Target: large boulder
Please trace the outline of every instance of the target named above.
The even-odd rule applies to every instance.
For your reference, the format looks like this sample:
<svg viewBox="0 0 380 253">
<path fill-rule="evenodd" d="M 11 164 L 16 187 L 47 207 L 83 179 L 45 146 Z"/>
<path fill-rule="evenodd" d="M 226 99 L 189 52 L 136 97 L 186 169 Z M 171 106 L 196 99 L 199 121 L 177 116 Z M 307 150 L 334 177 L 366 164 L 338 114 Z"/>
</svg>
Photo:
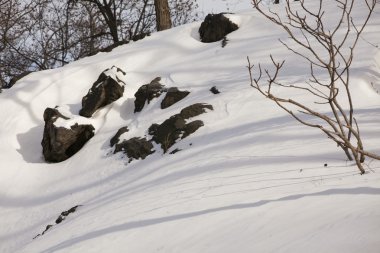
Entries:
<svg viewBox="0 0 380 253">
<path fill-rule="evenodd" d="M 124 152 L 128 157 L 129 158 L 129 162 L 133 160 L 134 159 L 144 159 L 149 155 L 153 153 L 154 153 L 153 146 L 153 144 L 145 138 L 144 138 L 135 137 L 128 140 L 124 140 L 124 141 L 115 145 L 115 148 L 114 153 L 120 152 Z"/>
<path fill-rule="evenodd" d="M 206 112 L 206 109 L 213 110 L 213 108 L 211 105 L 198 103 L 187 107 L 183 109 L 180 113 L 172 116 L 161 124 L 152 124 L 148 131 L 151 136 L 152 134 L 152 140 L 161 145 L 161 147 L 165 153 L 180 139 L 184 139 L 204 125 L 202 121 L 198 120 L 187 123 L 186 120 L 199 115 Z"/>
<path fill-rule="evenodd" d="M 82 108 L 79 113 L 80 115 L 88 118 L 92 116 L 94 112 L 100 108 L 105 106 L 115 101 L 123 96 L 125 83 L 124 84 L 123 79 L 126 73 L 119 68 L 113 66 L 111 69 L 107 69 L 101 73 L 98 79 L 92 86 L 87 95 L 83 97 L 82 102 Z"/>
<path fill-rule="evenodd" d="M 219 41 L 223 39 L 226 35 L 238 29 L 238 27 L 235 23 L 231 22 L 228 18 L 223 15 L 223 13 L 219 13 L 221 14 L 208 14 L 205 19 L 202 23 L 199 29 L 199 31 L 200 37 L 202 42 L 209 43 Z"/>
<path fill-rule="evenodd" d="M 182 91 L 175 87 L 172 87 L 168 89 L 166 94 L 164 98 L 161 103 L 161 109 L 165 109 L 176 103 L 186 97 L 190 92 L 188 91 Z"/>
<path fill-rule="evenodd" d="M 55 125 L 56 121 L 59 119 L 62 121 L 66 121 L 70 119 L 61 114 L 57 109 L 47 108 L 44 113 L 44 118 L 45 124 L 42 143 L 44 159 L 48 162 L 60 162 L 65 160 L 72 156 L 76 153 L 84 146 L 86 142 L 94 136 L 94 127 L 91 125 L 81 125 L 77 123 L 73 123 L 69 128 Z"/>
<path fill-rule="evenodd" d="M 161 77 L 156 77 L 156 78 L 152 80 L 149 84 L 142 85 L 135 94 L 135 108 L 134 112 L 141 112 L 145 105 L 145 103 L 149 103 L 152 99 L 159 97 L 165 90 L 164 85 L 160 84 Z"/>
</svg>

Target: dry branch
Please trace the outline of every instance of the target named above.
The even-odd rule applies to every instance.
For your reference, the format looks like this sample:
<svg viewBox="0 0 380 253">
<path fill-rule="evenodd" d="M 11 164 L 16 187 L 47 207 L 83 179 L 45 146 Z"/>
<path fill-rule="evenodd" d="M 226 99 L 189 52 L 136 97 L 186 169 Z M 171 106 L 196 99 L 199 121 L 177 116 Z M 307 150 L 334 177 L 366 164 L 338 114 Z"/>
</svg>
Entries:
<svg viewBox="0 0 380 253">
<path fill-rule="evenodd" d="M 325 13 L 323 4 L 321 0 L 316 11 L 309 9 L 305 4 L 305 0 L 297 2 L 285 0 L 285 18 L 281 18 L 279 14 L 272 11 L 261 4 L 261 0 L 252 0 L 254 8 L 266 18 L 284 30 L 292 41 L 302 49 L 295 48 L 280 40 L 287 49 L 307 61 L 310 65 L 310 72 L 311 78 L 303 84 L 285 84 L 279 81 L 278 77 L 281 69 L 286 61 L 277 62 L 270 56 L 272 63 L 275 69 L 272 73 L 258 65 L 258 74 L 256 78 L 252 74 L 254 67 L 247 56 L 250 85 L 257 90 L 265 97 L 271 100 L 300 123 L 306 126 L 319 129 L 339 146 L 345 153 L 349 160 L 354 160 L 361 173 L 365 173 L 362 163 L 366 157 L 380 160 L 380 156 L 364 150 L 358 124 L 354 116 L 354 110 L 350 87 L 350 69 L 354 56 L 354 50 L 360 37 L 372 14 L 376 5 L 376 0 L 364 0 L 368 10 L 363 24 L 359 27 L 354 21 L 352 15 L 354 8 L 354 0 L 334 0 L 339 10 L 337 23 L 332 30 L 327 29 L 324 20 Z M 272 92 L 272 85 L 306 91 L 314 100 L 315 108 L 289 98 L 284 98 Z M 330 109 L 330 114 L 323 114 L 319 112 L 318 105 L 328 105 Z M 328 76 L 327 80 L 318 77 L 315 73 L 316 69 L 322 70 Z M 320 124 L 313 123 L 310 119 L 302 117 L 302 113 L 320 120 Z M 340 104 L 346 101 L 349 107 L 346 111 Z M 295 108 L 300 114 L 295 113 L 290 109 Z M 264 72 L 268 80 L 263 81 Z M 342 86 L 345 92 L 338 90 Z M 262 86 L 263 82 L 268 86 Z"/>
</svg>

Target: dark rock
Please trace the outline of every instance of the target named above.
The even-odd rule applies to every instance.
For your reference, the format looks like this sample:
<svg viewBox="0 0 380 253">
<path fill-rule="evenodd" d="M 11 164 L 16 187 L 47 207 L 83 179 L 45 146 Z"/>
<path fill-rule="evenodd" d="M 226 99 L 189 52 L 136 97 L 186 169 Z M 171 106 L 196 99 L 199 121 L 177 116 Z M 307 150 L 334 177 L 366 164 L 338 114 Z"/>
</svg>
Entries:
<svg viewBox="0 0 380 253">
<path fill-rule="evenodd" d="M 62 222 L 64 220 L 65 220 L 68 215 L 75 212 L 78 207 L 82 205 L 78 205 L 76 206 L 75 206 L 66 211 L 63 211 L 60 216 L 56 219 L 56 224 L 58 224 Z"/>
<path fill-rule="evenodd" d="M 213 86 L 210 90 L 213 94 L 218 94 L 221 92 L 215 87 L 217 86 Z"/>
<path fill-rule="evenodd" d="M 124 140 L 124 141 L 118 144 L 116 144 L 114 153 L 120 152 L 122 151 L 129 157 L 131 162 L 134 159 L 144 159 L 149 155 L 153 153 L 154 153 L 153 146 L 153 144 L 145 138 L 141 138 L 135 137 L 128 140 Z"/>
<path fill-rule="evenodd" d="M 115 135 L 111 138 L 110 143 L 111 147 L 112 147 L 117 143 L 119 142 L 119 139 L 121 135 L 129 131 L 128 127 L 126 126 L 121 128 L 120 128 Z"/>
<path fill-rule="evenodd" d="M 76 123 L 70 127 L 70 129 L 62 127 L 55 127 L 54 122 L 59 118 L 67 120 L 68 118 L 62 115 L 57 109 L 47 108 L 44 113 L 44 118 L 45 124 L 42 143 L 43 150 L 43 154 L 46 161 L 51 162 L 60 162 L 65 160 L 72 156 L 76 153 L 83 147 L 86 142 L 94 136 L 94 127 L 91 125 L 80 125 Z"/>
<path fill-rule="evenodd" d="M 79 206 L 81 206 L 82 205 L 79 205 L 75 206 L 66 211 L 62 212 L 56 220 L 55 223 L 58 224 L 65 220 L 67 216 L 71 213 L 74 213 Z M 33 239 L 35 239 L 40 236 L 44 235 L 48 230 L 54 226 L 55 225 L 48 224 L 50 225 L 47 225 L 45 230 L 40 234 L 36 235 Z"/>
<path fill-rule="evenodd" d="M 175 149 L 168 154 L 175 154 L 179 152 L 180 151 L 182 150 L 177 148 Z"/>
<path fill-rule="evenodd" d="M 120 69 L 121 68 L 113 67 L 111 69 L 107 69 L 101 73 L 97 81 L 93 85 L 86 95 L 82 100 L 82 108 L 79 113 L 82 116 L 87 117 L 91 117 L 96 110 L 109 104 L 117 100 L 123 95 L 124 91 L 124 87 L 125 83 L 117 75 L 125 75 L 125 72 Z"/>
<path fill-rule="evenodd" d="M 181 91 L 177 89 L 179 88 L 173 87 L 168 89 L 166 94 L 162 102 L 161 103 L 161 109 L 165 109 L 176 103 L 186 97 L 190 92 L 188 91 Z"/>
<path fill-rule="evenodd" d="M 61 114 L 58 110 L 59 109 L 53 108 L 46 108 L 44 112 L 43 118 L 44 118 L 45 123 L 49 121 L 54 121 L 54 123 L 57 118 L 62 118 L 66 120 L 69 119 L 69 118 Z"/>
<path fill-rule="evenodd" d="M 161 144 L 161 148 L 164 150 L 165 154 L 171 146 L 175 144 L 176 140 L 179 139 L 182 134 L 186 124 L 185 120 L 181 116 L 180 114 L 177 114 L 173 116 L 166 120 L 160 125 L 155 126 L 155 132 L 152 127 L 152 125 L 149 129 L 149 133 L 154 137 L 151 139 L 157 143 Z"/>
<path fill-rule="evenodd" d="M 155 123 L 153 124 L 149 127 L 148 132 L 150 135 L 154 135 L 158 130 L 158 129 L 160 126 L 161 125 Z"/>
<path fill-rule="evenodd" d="M 219 14 L 208 14 L 205 19 L 202 23 L 199 29 L 199 31 L 200 37 L 202 42 L 210 43 L 211 42 L 215 42 L 221 40 L 228 34 L 238 29 L 238 26 L 232 22 L 221 13 Z"/>
<path fill-rule="evenodd" d="M 206 112 L 206 109 L 213 110 L 213 108 L 211 105 L 202 103 L 196 103 L 181 110 L 180 114 L 184 119 L 188 119 L 197 116 Z"/>
<path fill-rule="evenodd" d="M 149 103 L 153 98 L 157 98 L 158 97 L 165 91 L 164 86 L 158 82 L 162 79 L 159 77 L 157 77 L 148 84 L 142 85 L 135 94 L 135 108 L 134 112 L 141 112 L 147 101 L 148 105 Z"/>
<path fill-rule="evenodd" d="M 161 147 L 165 153 L 175 144 L 177 140 L 185 138 L 203 126 L 203 122 L 199 120 L 188 123 L 186 123 L 186 119 L 199 115 L 206 112 L 206 108 L 212 110 L 212 106 L 207 104 L 201 104 L 199 103 L 185 108 L 178 114 L 172 116 L 161 124 L 152 124 L 148 131 L 151 136 L 152 134 L 152 140 L 161 145 Z"/>
<path fill-rule="evenodd" d="M 46 228 L 42 233 L 43 236 L 49 229 L 53 227 L 54 226 L 50 224 L 46 226 Z"/>
<path fill-rule="evenodd" d="M 74 213 L 79 206 L 80 206 L 82 205 L 77 205 L 73 207 L 66 211 L 63 211 L 61 214 L 61 216 L 67 216 L 71 213 Z"/>
<path fill-rule="evenodd" d="M 184 129 L 183 130 L 182 139 L 187 137 L 196 131 L 201 127 L 205 125 L 204 124 L 203 121 L 199 120 L 197 120 L 192 122 L 191 122 L 185 125 Z"/>
<path fill-rule="evenodd" d="M 227 45 L 228 41 L 227 37 L 225 37 L 227 36 L 223 37 L 222 43 L 221 44 L 223 49 L 226 45 Z"/>
<path fill-rule="evenodd" d="M 65 217 L 61 215 L 56 219 L 55 223 L 58 224 L 62 222 L 65 218 Z"/>
</svg>

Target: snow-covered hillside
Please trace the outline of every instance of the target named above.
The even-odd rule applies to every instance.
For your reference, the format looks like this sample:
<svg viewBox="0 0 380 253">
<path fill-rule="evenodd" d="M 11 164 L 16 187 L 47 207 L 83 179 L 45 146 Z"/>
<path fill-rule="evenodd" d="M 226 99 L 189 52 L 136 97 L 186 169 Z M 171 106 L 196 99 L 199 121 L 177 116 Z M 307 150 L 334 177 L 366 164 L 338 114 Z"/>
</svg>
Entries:
<svg viewBox="0 0 380 253">
<path fill-rule="evenodd" d="M 240 28 L 227 36 L 227 46 L 222 49 L 221 42 L 205 44 L 199 41 L 199 22 L 156 33 L 140 41 L 119 47 L 108 53 L 101 53 L 72 63 L 62 68 L 30 74 L 11 89 L 0 93 L 0 253 L 71 252 L 189 252 L 346 252 L 378 253 L 380 248 L 380 162 L 367 159 L 365 166 L 368 173 L 360 175 L 354 163 L 346 161 L 345 154 L 317 130 L 300 125 L 269 101 L 260 96 L 249 84 L 246 56 L 254 63 L 269 66 L 269 53 L 277 59 L 286 59 L 286 65 L 280 78 L 286 82 L 303 82 L 308 74 L 308 66 L 279 43 L 278 38 L 288 41 L 287 35 L 264 19 L 254 9 L 228 15 Z M 112 104 L 97 111 L 92 118 L 85 120 L 95 126 L 95 136 L 74 156 L 62 163 L 48 164 L 43 160 L 41 143 L 44 126 L 43 113 L 45 108 L 59 106 L 78 118 L 82 98 L 103 70 L 114 65 L 126 71 L 124 96 Z M 366 148 L 380 154 L 380 5 L 375 12 L 359 42 L 352 70 L 352 85 L 356 115 Z M 155 153 L 143 160 L 128 161 L 126 157 L 114 153 L 108 142 L 120 127 L 128 126 L 129 130 L 123 137 L 149 136 L 147 130 L 152 123 L 160 123 L 186 106 L 199 102 L 211 104 L 214 110 L 196 117 L 204 121 L 204 126 L 192 135 L 173 145 L 182 151 L 172 154 L 164 154 L 157 144 Z M 167 109 L 160 109 L 161 97 L 155 99 L 140 112 L 134 114 L 134 95 L 140 86 L 149 82 L 157 76 L 161 76 L 163 85 L 191 91 L 187 97 Z M 77 210 L 42 236 L 32 239 L 56 220 L 60 213 L 78 205 Z M 355 20 L 363 20 L 366 9 L 364 3 L 359 3 L 354 14 Z M 222 93 L 215 95 L 209 91 L 214 85 Z M 304 102 L 310 99 L 303 93 L 296 94 Z M 283 5 L 275 5 L 273 11 L 281 11 Z M 286 89 L 282 91 L 285 96 L 293 91 Z M 333 10 L 338 8 L 331 3 L 328 9 Z"/>
</svg>

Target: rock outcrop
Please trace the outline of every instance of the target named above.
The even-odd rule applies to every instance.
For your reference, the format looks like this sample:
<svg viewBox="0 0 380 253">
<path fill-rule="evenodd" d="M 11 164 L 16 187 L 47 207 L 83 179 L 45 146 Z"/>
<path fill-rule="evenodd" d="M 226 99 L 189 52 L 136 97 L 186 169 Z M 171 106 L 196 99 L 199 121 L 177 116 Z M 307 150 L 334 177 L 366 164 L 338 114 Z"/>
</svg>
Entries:
<svg viewBox="0 0 380 253">
<path fill-rule="evenodd" d="M 198 120 L 187 123 L 186 124 L 186 120 L 199 115 L 206 112 L 206 109 L 213 110 L 213 108 L 211 105 L 198 103 L 199 104 L 194 104 L 185 108 L 178 114 L 172 116 L 161 124 L 152 124 L 148 130 L 149 134 L 153 136 L 152 140 L 161 145 L 161 147 L 165 153 L 175 144 L 178 139 L 182 139 L 188 136 L 193 133 L 197 130 L 204 125 L 202 121 Z"/>
<path fill-rule="evenodd" d="M 154 153 L 153 146 L 153 144 L 145 138 L 144 138 L 135 137 L 128 140 L 124 140 L 124 141 L 115 145 L 115 148 L 114 153 L 120 152 L 124 152 L 128 157 L 129 158 L 129 162 L 133 160 L 134 159 L 144 159 L 149 155 L 153 153 Z"/>
<path fill-rule="evenodd" d="M 120 128 L 114 136 L 110 139 L 110 143 L 111 147 L 112 147 L 120 141 L 120 136 L 125 133 L 129 131 L 128 127 L 126 126 L 121 128 Z"/>
<path fill-rule="evenodd" d="M 60 162 L 65 160 L 72 156 L 76 153 L 84 146 L 86 142 L 94 136 L 94 127 L 91 125 L 80 125 L 77 123 L 75 123 L 68 128 L 54 125 L 57 119 L 61 119 L 65 121 L 69 119 L 61 114 L 57 109 L 47 108 L 44 113 L 44 118 L 45 124 L 42 143 L 43 150 L 43 154 L 46 161 L 51 162 Z"/>
<path fill-rule="evenodd" d="M 213 108 L 211 105 L 203 103 L 196 103 L 181 110 L 180 115 L 185 119 L 189 119 L 196 116 L 200 115 L 207 112 L 206 109 L 211 110 L 213 110 Z"/>
<path fill-rule="evenodd" d="M 160 84 L 161 77 L 157 77 L 148 84 L 142 85 L 135 94 L 135 108 L 134 112 L 141 112 L 145 105 L 145 102 L 149 104 L 152 99 L 155 98 L 159 97 L 165 90 L 164 85 Z"/>
<path fill-rule="evenodd" d="M 115 67 L 110 68 L 112 69 L 107 69 L 101 73 L 98 79 L 92 86 L 87 95 L 83 97 L 82 102 L 82 108 L 79 113 L 80 115 L 88 118 L 92 116 L 94 112 L 100 108 L 105 106 L 117 100 L 123 95 L 125 83 L 122 80 L 126 73 L 119 68 Z"/>
<path fill-rule="evenodd" d="M 200 37 L 202 42 L 209 43 L 219 41 L 223 39 L 226 35 L 238 29 L 238 27 L 235 23 L 231 22 L 228 18 L 223 15 L 223 13 L 219 13 L 221 14 L 208 14 L 205 19 L 202 23 L 199 29 L 199 31 Z"/>
<path fill-rule="evenodd" d="M 165 109 L 178 102 L 187 96 L 190 92 L 188 91 L 181 91 L 176 87 L 172 87 L 168 89 L 166 94 L 164 98 L 161 103 L 161 109 Z"/>
</svg>

